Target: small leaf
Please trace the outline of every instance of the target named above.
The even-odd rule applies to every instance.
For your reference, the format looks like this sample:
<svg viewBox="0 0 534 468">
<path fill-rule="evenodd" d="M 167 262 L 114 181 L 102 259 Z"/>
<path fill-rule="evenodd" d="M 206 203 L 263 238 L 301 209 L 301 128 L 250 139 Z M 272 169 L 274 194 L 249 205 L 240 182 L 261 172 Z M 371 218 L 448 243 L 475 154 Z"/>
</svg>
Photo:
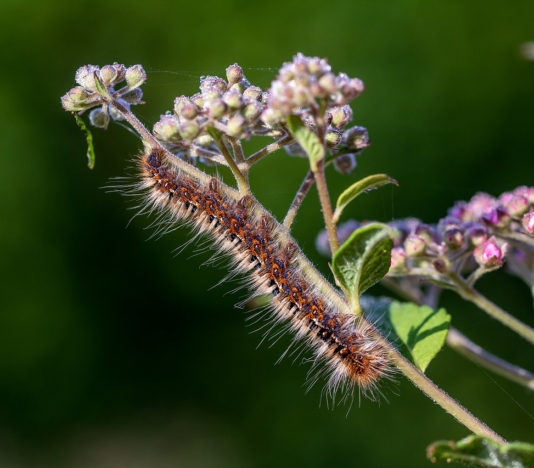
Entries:
<svg viewBox="0 0 534 468">
<path fill-rule="evenodd" d="M 413 303 L 405 303 L 393 302 L 390 307 L 389 312 L 390 319 L 395 333 L 406 346 L 410 353 L 413 361 L 417 368 L 423 372 L 443 346 L 449 329 L 451 318 L 443 308 L 436 311 L 427 306 L 419 306 Z"/>
<path fill-rule="evenodd" d="M 484 437 L 472 435 L 457 442 L 451 441 L 436 441 L 427 448 L 427 457 L 434 463 L 440 461 L 453 462 L 451 461 L 462 463 L 466 465 L 487 468 L 532 468 L 534 465 L 534 445 L 521 442 L 515 442 L 507 444 L 500 444 Z"/>
<path fill-rule="evenodd" d="M 291 115 L 288 119 L 288 128 L 295 139 L 305 151 L 310 161 L 310 165 L 313 172 L 317 172 L 317 165 L 324 157 L 324 148 L 317 135 L 302 122 L 301 118 L 295 115 Z"/>
<path fill-rule="evenodd" d="M 86 139 L 88 147 L 87 151 L 88 165 L 89 169 L 93 169 L 95 164 L 95 155 L 93 143 L 93 138 L 92 134 L 86 125 L 82 118 L 75 114 L 74 115 L 76 122 L 82 131 L 84 131 L 86 135 Z"/>
<path fill-rule="evenodd" d="M 362 293 L 384 277 L 390 268 L 391 258 L 391 251 L 393 244 L 388 227 L 382 224 L 374 223 L 355 230 L 335 254 L 332 263 L 333 272 L 355 306 L 357 314 L 361 311 L 359 298 Z"/>
<path fill-rule="evenodd" d="M 99 72 L 95 70 L 93 73 L 95 86 L 96 90 L 98 94 L 105 98 L 109 98 L 109 92 L 108 90 L 102 81 Z"/>
<path fill-rule="evenodd" d="M 362 193 L 375 189 L 390 183 L 398 186 L 398 182 L 385 174 L 376 174 L 365 178 L 354 183 L 348 188 L 338 197 L 335 211 L 333 217 L 334 222 L 337 222 L 346 206 L 353 200 Z"/>
</svg>

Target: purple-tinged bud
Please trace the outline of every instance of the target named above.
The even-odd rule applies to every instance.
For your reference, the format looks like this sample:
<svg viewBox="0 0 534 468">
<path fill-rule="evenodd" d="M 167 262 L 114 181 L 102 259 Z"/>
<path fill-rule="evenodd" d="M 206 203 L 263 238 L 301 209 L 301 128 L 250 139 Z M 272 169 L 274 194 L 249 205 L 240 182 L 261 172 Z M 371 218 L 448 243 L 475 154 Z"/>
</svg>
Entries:
<svg viewBox="0 0 534 468">
<path fill-rule="evenodd" d="M 224 93 L 220 91 L 220 89 L 214 86 L 210 87 L 208 87 L 203 89 L 202 93 L 205 103 L 207 100 L 223 98 L 222 97 Z"/>
<path fill-rule="evenodd" d="M 174 143 L 178 143 L 181 139 L 179 128 L 179 121 L 175 116 L 171 115 L 162 115 L 159 121 L 154 124 L 153 130 L 153 134 L 160 140 L 166 142 Z"/>
<path fill-rule="evenodd" d="M 422 223 L 418 223 L 414 230 L 414 234 L 424 239 L 427 244 L 428 245 L 434 242 L 435 242 L 435 234 L 433 229 L 429 225 Z"/>
<path fill-rule="evenodd" d="M 497 207 L 492 209 L 486 213 L 481 216 L 482 221 L 488 226 L 500 229 L 508 226 L 511 220 L 511 216 L 509 214 L 505 209 L 501 207 Z"/>
<path fill-rule="evenodd" d="M 424 254 L 426 249 L 426 243 L 423 237 L 411 234 L 407 237 L 404 243 L 404 248 L 407 257 L 416 257 L 420 256 Z"/>
<path fill-rule="evenodd" d="M 182 95 L 175 99 L 173 108 L 174 112 L 177 116 L 182 117 L 188 120 L 192 120 L 197 116 L 200 110 L 196 104 L 190 99 Z"/>
<path fill-rule="evenodd" d="M 448 228 L 443 234 L 443 239 L 445 243 L 449 248 L 453 249 L 457 249 L 462 247 L 465 245 L 464 236 L 461 230 L 457 228 Z"/>
<path fill-rule="evenodd" d="M 343 244 L 350 236 L 355 230 L 362 226 L 362 223 L 352 219 L 350 219 L 345 222 L 341 223 L 338 228 L 338 236 L 340 244 Z"/>
<path fill-rule="evenodd" d="M 487 229 L 483 225 L 479 224 L 473 224 L 466 229 L 465 234 L 466 239 L 469 244 L 473 247 L 477 247 L 483 243 L 487 241 Z"/>
<path fill-rule="evenodd" d="M 534 211 L 525 214 L 522 219 L 522 225 L 525 230 L 530 236 L 534 236 Z"/>
<path fill-rule="evenodd" d="M 219 92 L 219 96 L 226 92 L 228 87 L 226 82 L 222 78 L 215 76 L 208 76 L 204 77 L 201 77 L 200 86 L 201 91 L 204 95 L 212 88 L 217 88 Z"/>
<path fill-rule="evenodd" d="M 252 123 L 256 121 L 260 116 L 263 110 L 263 106 L 260 102 L 256 101 L 251 101 L 247 104 L 246 104 L 241 113 L 248 123 Z"/>
<path fill-rule="evenodd" d="M 230 88 L 229 86 L 229 90 L 239 92 L 237 93 L 243 94 L 246 89 L 247 89 L 249 85 L 247 81 L 241 81 L 237 83 L 234 83 Z"/>
<path fill-rule="evenodd" d="M 79 68 L 76 72 L 75 76 L 75 80 L 77 83 L 88 91 L 92 92 L 96 91 L 96 86 L 95 81 L 94 74 L 99 72 L 99 67 L 91 65 L 86 65 L 86 66 Z"/>
<path fill-rule="evenodd" d="M 243 104 L 243 98 L 241 93 L 234 89 L 232 89 L 228 91 L 223 95 L 223 99 L 226 105 L 231 109 L 235 110 L 241 108 Z"/>
<path fill-rule="evenodd" d="M 193 103 L 200 109 L 202 109 L 204 105 L 204 98 L 202 94 L 200 93 L 196 93 L 190 98 Z"/>
<path fill-rule="evenodd" d="M 459 219 L 449 215 L 444 218 L 441 219 L 438 223 L 438 231 L 443 234 L 446 231 L 450 229 L 455 229 L 453 228 L 459 229 L 461 224 L 461 222 Z"/>
<path fill-rule="evenodd" d="M 347 130 L 343 134 L 343 138 L 342 140 L 344 145 L 351 149 L 360 150 L 369 146 L 369 137 L 367 129 L 359 126 L 355 126 Z"/>
<path fill-rule="evenodd" d="M 249 99 L 257 101 L 261 101 L 263 92 L 262 92 L 261 88 L 260 88 L 256 86 L 250 86 L 243 92 L 243 96 L 245 99 Z"/>
<path fill-rule="evenodd" d="M 141 88 L 137 88 L 130 90 L 121 95 L 121 98 L 127 102 L 134 105 L 137 104 L 145 104 L 141 100 L 143 96 L 143 92 Z"/>
<path fill-rule="evenodd" d="M 506 243 L 499 247 L 493 235 L 489 240 L 475 248 L 473 255 L 477 263 L 481 266 L 487 269 L 492 269 L 500 267 L 504 262 L 504 256 L 505 256 L 508 244 Z"/>
<path fill-rule="evenodd" d="M 227 132 L 229 136 L 236 138 L 241 138 L 245 129 L 246 125 L 246 120 L 242 115 L 236 114 L 228 121 L 227 126 Z"/>
<path fill-rule="evenodd" d="M 266 125 L 271 126 L 278 124 L 284 117 L 283 113 L 270 107 L 266 107 L 263 111 L 260 117 L 260 118 Z"/>
<path fill-rule="evenodd" d="M 449 210 L 449 216 L 450 216 L 461 221 L 467 221 L 464 217 L 465 214 L 467 209 L 467 203 L 464 201 L 459 201 L 450 209 Z"/>
<path fill-rule="evenodd" d="M 389 273 L 395 273 L 404 272 L 406 269 L 406 254 L 404 250 L 400 247 L 394 247 L 391 252 L 391 263 Z"/>
<path fill-rule="evenodd" d="M 312 75 L 319 77 L 329 72 L 331 68 L 325 59 L 321 59 L 317 57 L 308 57 L 307 60 L 307 66 L 308 72 Z"/>
<path fill-rule="evenodd" d="M 125 79 L 126 69 L 124 65 L 119 64 L 116 62 L 112 65 L 107 65 L 102 67 L 100 71 L 100 77 L 104 85 L 107 87 L 113 86 Z"/>
<path fill-rule="evenodd" d="M 194 144 L 198 146 L 206 148 L 211 146 L 214 142 L 213 138 L 207 134 L 202 134 L 193 141 Z"/>
<path fill-rule="evenodd" d="M 503 206 L 513 218 L 519 218 L 527 212 L 529 208 L 529 202 L 527 198 L 523 196 L 517 195 L 513 195 L 507 199 L 505 203 L 503 200 Z"/>
<path fill-rule="evenodd" d="M 209 116 L 215 119 L 220 119 L 225 115 L 227 110 L 227 106 L 221 98 L 216 98 L 205 101 L 204 105 L 204 109 L 208 112 Z"/>
<path fill-rule="evenodd" d="M 318 81 L 318 83 L 327 95 L 330 95 L 335 93 L 337 89 L 336 78 L 334 74 L 330 73 L 325 73 Z"/>
<path fill-rule="evenodd" d="M 110 119 L 109 114 L 103 111 L 102 107 L 99 107 L 92 110 L 89 115 L 89 119 L 91 123 L 94 127 L 100 128 L 107 129 Z"/>
<path fill-rule="evenodd" d="M 300 144 L 296 143 L 295 143 L 288 145 L 284 146 L 284 149 L 289 156 L 296 157 L 301 157 L 306 158 L 308 157 L 306 153 Z"/>
<path fill-rule="evenodd" d="M 432 265 L 437 272 L 443 274 L 447 274 L 450 270 L 450 265 L 448 261 L 446 259 L 442 258 L 437 258 L 432 261 Z"/>
<path fill-rule="evenodd" d="M 315 241 L 315 245 L 318 252 L 322 255 L 326 257 L 331 257 L 331 251 L 330 247 L 328 234 L 326 230 L 322 230 L 317 236 Z"/>
<path fill-rule="evenodd" d="M 230 86 L 243 80 L 244 76 L 243 69 L 236 63 L 227 68 L 226 70 L 226 74 L 228 82 L 229 87 Z"/>
<path fill-rule="evenodd" d="M 465 206 L 464 212 L 461 220 L 465 222 L 474 221 L 479 221 L 483 216 L 485 214 L 489 213 L 493 209 L 498 208 L 498 201 L 493 197 L 485 193 L 480 192 L 476 194 Z"/>
<path fill-rule="evenodd" d="M 331 108 L 328 112 L 331 118 L 330 124 L 337 129 L 341 129 L 343 127 L 353 119 L 353 113 L 351 108 L 347 105 L 344 106 Z"/>
<path fill-rule="evenodd" d="M 332 148 L 335 147 L 341 143 L 342 137 L 342 133 L 337 130 L 331 128 L 327 130 L 327 132 L 325 136 L 325 142 L 328 148 Z"/>
<path fill-rule="evenodd" d="M 196 120 L 185 120 L 179 123 L 179 128 L 180 134 L 184 140 L 191 141 L 195 139 L 199 135 L 200 131 L 200 126 Z"/>
<path fill-rule="evenodd" d="M 135 65 L 130 67 L 126 70 L 125 77 L 126 82 L 129 89 L 133 89 L 138 87 L 142 85 L 146 81 L 147 77 L 146 78 L 146 73 L 141 65 Z"/>
<path fill-rule="evenodd" d="M 337 172 L 344 174 L 350 174 L 357 166 L 356 158 L 354 154 L 350 153 L 351 154 L 347 154 L 337 157 L 334 161 L 334 166 Z"/>
<path fill-rule="evenodd" d="M 62 106 L 65 110 L 72 112 L 77 112 L 86 110 L 100 103 L 100 97 L 95 93 L 89 93 L 84 87 L 80 86 L 76 86 L 61 98 Z"/>
</svg>

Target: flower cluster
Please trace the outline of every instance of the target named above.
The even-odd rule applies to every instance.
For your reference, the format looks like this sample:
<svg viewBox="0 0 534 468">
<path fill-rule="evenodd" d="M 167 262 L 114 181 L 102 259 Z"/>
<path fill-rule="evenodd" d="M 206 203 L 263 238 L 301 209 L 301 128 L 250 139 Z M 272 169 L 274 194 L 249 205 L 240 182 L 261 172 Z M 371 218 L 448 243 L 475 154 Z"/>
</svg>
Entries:
<svg viewBox="0 0 534 468">
<path fill-rule="evenodd" d="M 484 193 L 477 194 L 468 202 L 457 202 L 449 211 L 448 215 L 435 225 L 426 224 L 416 219 L 407 219 L 390 222 L 389 226 L 394 234 L 394 245 L 389 276 L 393 277 L 416 276 L 446 282 L 450 272 L 459 275 L 470 274 L 468 281 L 473 282 L 483 274 L 501 267 L 506 260 L 510 269 L 532 286 L 534 282 L 534 187 L 520 187 L 496 198 Z M 348 222 L 339 226 L 338 234 L 342 243 L 356 229 L 366 223 Z M 324 232 L 317 237 L 317 248 L 323 254 L 330 255 Z"/>
<path fill-rule="evenodd" d="M 253 135 L 275 134 L 267 132 L 260 119 L 261 114 L 265 107 L 266 95 L 261 88 L 251 85 L 245 77 L 242 68 L 235 63 L 226 69 L 226 80 L 216 76 L 202 77 L 200 83 L 200 92 L 192 96 L 180 96 L 175 99 L 173 111 L 161 116 L 160 120 L 154 125 L 153 133 L 160 141 L 169 146 L 178 145 L 183 147 L 193 145 L 218 153 L 212 133 L 213 129 L 228 138 L 236 140 L 246 138 Z"/>
<path fill-rule="evenodd" d="M 97 107 L 91 111 L 89 118 L 94 127 L 107 128 L 110 118 L 117 120 L 122 120 L 122 116 L 118 113 L 114 107 L 108 106 L 107 101 L 103 98 L 101 86 L 128 110 L 131 105 L 144 103 L 141 101 L 143 94 L 140 87 L 146 79 L 146 73 L 139 64 L 128 68 L 121 64 L 115 63 L 101 67 L 88 65 L 77 70 L 75 79 L 79 86 L 73 88 L 61 98 L 63 108 L 68 111 L 81 113 L 88 109 Z M 126 84 L 116 91 L 116 86 L 123 82 Z"/>
<path fill-rule="evenodd" d="M 237 63 L 227 68 L 225 78 L 214 76 L 200 77 L 200 92 L 190 96 L 180 96 L 175 99 L 173 109 L 164 114 L 153 127 L 153 135 L 169 150 L 181 158 L 192 162 L 199 160 L 207 164 L 228 164 L 228 156 L 239 162 L 244 160 L 239 141 L 254 136 L 268 136 L 278 139 L 277 147 L 263 153 L 267 154 L 283 146 L 290 155 L 306 155 L 289 133 L 287 122 L 290 115 L 298 115 L 307 126 L 317 134 L 331 154 L 332 161 L 339 172 L 350 173 L 356 165 L 355 156 L 370 144 L 367 129 L 359 126 L 347 128 L 353 116 L 349 103 L 364 90 L 361 80 L 342 74 L 334 75 L 326 60 L 297 54 L 291 62 L 285 63 L 267 91 L 251 84 L 246 78 L 241 67 Z M 62 98 L 63 107 L 67 110 L 80 113 L 92 108 L 89 119 L 94 126 L 106 128 L 110 119 L 121 120 L 123 115 L 114 107 L 129 111 L 130 105 L 141 103 L 142 93 L 140 87 L 147 78 L 140 64 L 129 67 L 115 63 L 101 68 L 91 65 L 80 68 L 76 74 L 77 86 Z M 118 87 L 125 80 L 125 86 Z"/>
</svg>

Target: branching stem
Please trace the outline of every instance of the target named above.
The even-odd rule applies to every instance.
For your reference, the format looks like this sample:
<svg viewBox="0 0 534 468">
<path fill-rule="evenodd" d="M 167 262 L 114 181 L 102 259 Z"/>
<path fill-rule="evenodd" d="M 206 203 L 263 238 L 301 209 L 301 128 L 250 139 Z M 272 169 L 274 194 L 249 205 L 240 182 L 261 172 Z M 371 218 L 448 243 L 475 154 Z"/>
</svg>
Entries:
<svg viewBox="0 0 534 468">
<path fill-rule="evenodd" d="M 472 302 L 489 315 L 508 327 L 533 344 L 534 344 L 534 329 L 525 324 L 514 317 L 489 300 L 472 287 L 465 283 L 459 276 L 454 273 L 450 273 L 449 276 L 456 286 L 455 290 L 465 299 Z"/>
<path fill-rule="evenodd" d="M 304 199 L 309 191 L 315 180 L 313 171 L 310 170 L 307 174 L 294 198 L 292 203 L 287 213 L 283 222 L 284 227 L 285 227 L 289 230 Z"/>
</svg>

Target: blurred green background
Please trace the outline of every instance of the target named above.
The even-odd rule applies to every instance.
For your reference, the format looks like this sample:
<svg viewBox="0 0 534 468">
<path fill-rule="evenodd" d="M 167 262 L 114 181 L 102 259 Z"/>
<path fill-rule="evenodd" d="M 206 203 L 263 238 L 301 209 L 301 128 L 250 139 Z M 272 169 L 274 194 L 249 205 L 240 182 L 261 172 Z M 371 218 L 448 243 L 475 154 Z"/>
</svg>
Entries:
<svg viewBox="0 0 534 468">
<path fill-rule="evenodd" d="M 298 52 L 327 57 L 335 70 L 363 79 L 368 88 L 353 106 L 356 124 L 368 127 L 373 144 L 359 160 L 359 168 L 349 179 L 330 173 L 333 196 L 358 177 L 385 171 L 400 182 L 400 188 L 383 187 L 349 209 L 351 218 L 387 220 L 413 215 L 435 223 L 453 202 L 483 190 L 495 195 L 523 184 L 533 185 L 534 115 L 534 64 L 520 55 L 520 44 L 534 39 L 534 3 L 530 1 L 392 1 L 362 0 L 288 2 L 212 1 L 25 1 L 3 0 L 0 4 L 0 131 L 3 153 L 0 177 L 0 467 L 42 467 L 411 467 L 428 466 L 424 448 L 435 439 L 459 439 L 469 432 L 400 377 L 381 405 L 365 400 L 331 410 L 321 400 L 321 385 L 305 393 L 306 366 L 286 360 L 273 366 L 289 341 L 257 347 L 262 335 L 245 326 L 244 312 L 232 306 L 242 298 L 229 293 L 236 284 L 214 287 L 226 269 L 198 267 L 210 254 L 199 254 L 192 245 L 177 257 L 172 251 L 188 239 L 187 230 L 179 230 L 158 241 L 149 240 L 148 219 L 136 219 L 125 229 L 133 213 L 126 199 L 103 189 L 111 177 L 122 176 L 140 141 L 120 126 L 94 131 L 97 157 L 95 170 L 87 170 L 85 138 L 58 100 L 73 85 L 75 69 L 85 64 L 141 63 L 148 72 L 144 106 L 134 110 L 149 127 L 171 106 L 175 95 L 196 93 L 200 75 L 223 74 L 227 66 L 238 61 L 253 84 L 267 88 L 280 65 Z M 534 442 L 533 393 L 485 372 L 446 348 L 429 367 L 429 376 L 505 438 Z M 453 323 L 481 346 L 533 371 L 533 348 L 472 307 L 447 294 L 443 301 L 453 316 Z M 257 196 L 279 217 L 283 216 L 306 170 L 306 161 L 280 155 L 263 162 L 252 174 Z M 526 287 L 499 271 L 481 282 L 481 288 L 504 307 L 532 326 L 532 302 Z M 320 269 L 328 275 L 327 262 L 314 251 L 314 237 L 322 222 L 314 191 L 296 220 L 295 235 Z"/>
</svg>

